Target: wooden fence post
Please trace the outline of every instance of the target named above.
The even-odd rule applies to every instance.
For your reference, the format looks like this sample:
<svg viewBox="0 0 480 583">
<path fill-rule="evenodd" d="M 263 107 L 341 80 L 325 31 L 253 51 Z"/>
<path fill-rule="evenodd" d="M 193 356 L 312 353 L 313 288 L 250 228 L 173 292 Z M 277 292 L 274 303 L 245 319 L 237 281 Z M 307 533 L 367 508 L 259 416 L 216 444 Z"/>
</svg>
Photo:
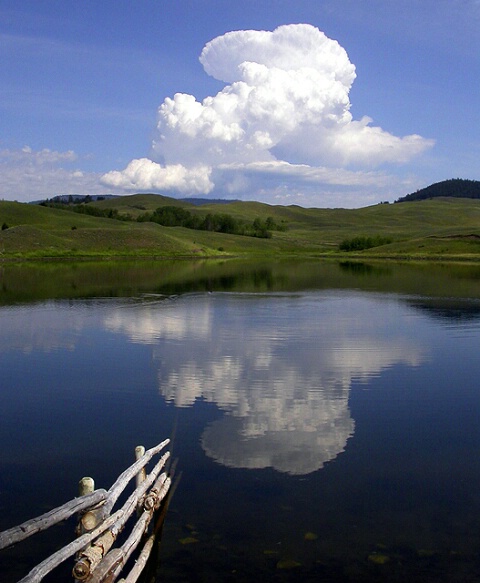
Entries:
<svg viewBox="0 0 480 583">
<path fill-rule="evenodd" d="M 79 515 L 79 520 L 76 531 L 77 537 L 91 531 L 97 526 L 98 520 L 98 512 L 91 509 Z M 76 553 L 76 560 L 72 574 L 76 582 L 82 581 L 90 574 L 90 562 L 80 556 L 80 553 Z M 93 492 L 95 488 L 95 483 L 93 478 L 89 477 L 83 477 L 79 482 L 79 495 L 82 496 Z M 83 549 L 85 551 L 89 545 Z"/>
<path fill-rule="evenodd" d="M 32 569 L 19 583 L 40 583 L 45 576 L 68 558 L 75 556 L 76 560 L 73 570 L 73 575 L 77 583 L 88 580 L 92 582 L 115 581 L 132 554 L 142 544 L 135 566 L 124 581 L 135 583 L 143 569 L 154 545 L 155 538 L 159 533 L 171 493 L 171 472 L 164 470 L 171 453 L 166 451 L 147 474 L 145 467 L 171 440 L 167 439 L 146 451 L 142 445 L 135 448 L 136 462 L 123 471 L 108 491 L 103 489 L 95 490 L 94 480 L 87 476 L 79 481 L 79 496 L 59 507 L 0 534 L 0 549 L 5 548 L 72 516 L 77 515 L 76 539 L 55 552 Z M 117 548 L 113 548 L 115 541 L 136 509 L 140 511 L 137 520 L 123 544 Z M 134 476 L 137 485 L 122 506 L 112 514 L 113 509 L 120 496 Z M 148 535 L 149 525 L 163 503 L 162 511 Z"/>
<path fill-rule="evenodd" d="M 136 487 L 138 487 L 146 478 L 146 471 L 144 466 L 138 473 L 136 477 Z M 135 459 L 138 460 L 145 454 L 145 447 L 141 445 L 135 447 Z"/>
<path fill-rule="evenodd" d="M 77 536 L 81 535 L 92 530 L 97 525 L 98 519 L 97 513 L 93 510 L 89 510 L 82 514 L 79 521 L 76 532 Z M 95 483 L 92 477 L 83 477 L 79 482 L 79 495 L 82 496 L 93 492 L 95 488 Z"/>
</svg>

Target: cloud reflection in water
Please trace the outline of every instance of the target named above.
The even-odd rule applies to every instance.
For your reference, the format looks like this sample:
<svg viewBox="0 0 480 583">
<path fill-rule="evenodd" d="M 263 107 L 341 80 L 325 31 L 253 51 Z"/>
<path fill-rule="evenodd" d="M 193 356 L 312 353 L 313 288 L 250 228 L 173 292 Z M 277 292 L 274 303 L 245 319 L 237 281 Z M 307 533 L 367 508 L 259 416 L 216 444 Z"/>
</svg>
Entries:
<svg viewBox="0 0 480 583">
<path fill-rule="evenodd" d="M 300 295 L 211 294 L 186 296 L 175 302 L 138 306 L 112 313 L 104 322 L 108 330 L 126 333 L 132 341 L 154 345 L 154 357 L 159 369 L 159 390 L 166 400 L 180 407 L 192 406 L 198 398 L 215 403 L 226 415 L 205 428 L 201 444 L 208 455 L 226 466 L 248 468 L 272 467 L 279 471 L 300 475 L 318 470 L 344 450 L 348 439 L 354 434 L 354 421 L 350 414 L 348 400 L 352 380 L 367 381 L 387 368 L 400 363 L 417 367 L 428 356 L 409 326 L 398 312 L 407 310 L 396 300 L 359 294 L 308 293 Z"/>
</svg>

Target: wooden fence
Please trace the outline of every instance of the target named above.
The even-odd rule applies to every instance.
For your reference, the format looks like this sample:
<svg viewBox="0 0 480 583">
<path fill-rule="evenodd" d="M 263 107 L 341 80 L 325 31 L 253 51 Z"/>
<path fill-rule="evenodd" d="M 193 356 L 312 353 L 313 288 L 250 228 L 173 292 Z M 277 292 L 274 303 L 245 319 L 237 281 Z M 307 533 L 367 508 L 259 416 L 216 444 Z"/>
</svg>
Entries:
<svg viewBox="0 0 480 583">
<path fill-rule="evenodd" d="M 170 452 L 164 452 L 148 474 L 146 468 L 147 464 L 167 446 L 169 439 L 146 451 L 142 445 L 135 449 L 136 461 L 121 474 L 109 490 L 95 489 L 93 478 L 83 478 L 80 482 L 80 495 L 67 503 L 25 523 L 0 533 L 0 550 L 17 543 L 74 515 L 78 514 L 77 537 L 72 541 L 33 568 L 19 583 L 39 583 L 50 572 L 69 558 L 74 557 L 72 576 L 77 581 L 92 583 L 111 583 L 117 580 L 128 560 L 141 544 L 131 571 L 118 582 L 133 583 L 137 581 L 146 564 L 163 523 L 167 504 L 172 492 L 172 470 L 166 470 Z M 120 546 L 114 547 L 117 537 L 135 512 L 136 519 L 129 534 Z M 114 511 L 114 506 L 133 477 L 136 481 L 135 489 L 128 497 L 121 507 Z"/>
</svg>

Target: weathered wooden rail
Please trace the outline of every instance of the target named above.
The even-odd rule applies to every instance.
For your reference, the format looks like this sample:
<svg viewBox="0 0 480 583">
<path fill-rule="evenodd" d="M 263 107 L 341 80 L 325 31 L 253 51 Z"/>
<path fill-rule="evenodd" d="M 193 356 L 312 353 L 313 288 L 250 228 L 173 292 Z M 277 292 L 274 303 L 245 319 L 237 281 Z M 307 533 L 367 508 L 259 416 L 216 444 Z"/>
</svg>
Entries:
<svg viewBox="0 0 480 583">
<path fill-rule="evenodd" d="M 37 583 L 67 559 L 74 557 L 72 576 L 77 581 L 92 583 L 115 582 L 127 563 L 141 543 L 141 548 L 130 571 L 121 581 L 125 583 L 133 583 L 137 581 L 146 564 L 162 525 L 171 491 L 172 477 L 166 466 L 171 453 L 163 453 L 150 471 L 146 471 L 147 464 L 168 446 L 168 439 L 146 451 L 142 445 L 135 449 L 136 461 L 122 473 L 108 490 L 94 488 L 93 478 L 83 478 L 80 482 L 80 496 L 38 517 L 0 533 L 0 550 L 22 541 L 34 534 L 43 531 L 73 515 L 78 515 L 77 538 L 44 560 L 31 570 L 19 583 Z M 121 507 L 114 511 L 115 504 L 133 478 L 136 479 L 135 489 L 128 497 Z M 115 547 L 118 535 L 122 532 L 130 518 L 137 518 L 130 532 L 120 546 Z"/>
</svg>

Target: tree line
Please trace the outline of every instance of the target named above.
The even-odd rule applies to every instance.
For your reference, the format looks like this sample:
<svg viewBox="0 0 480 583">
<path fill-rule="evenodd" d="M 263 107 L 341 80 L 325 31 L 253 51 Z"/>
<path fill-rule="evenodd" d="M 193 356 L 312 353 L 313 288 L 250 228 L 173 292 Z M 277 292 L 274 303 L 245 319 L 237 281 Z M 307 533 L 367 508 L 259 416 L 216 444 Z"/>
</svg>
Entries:
<svg viewBox="0 0 480 583">
<path fill-rule="evenodd" d="M 84 201 L 80 202 L 76 199 L 72 202 L 63 202 L 56 200 L 50 199 L 40 202 L 40 206 L 70 211 L 75 213 L 98 217 L 111 218 L 128 221 L 134 219 L 129 215 L 121 215 L 117 209 L 104 209 L 88 204 L 91 200 L 87 194 Z"/>
<path fill-rule="evenodd" d="M 388 244 L 392 242 L 392 238 L 378 235 L 373 236 L 358 236 L 351 238 L 343 240 L 339 245 L 339 250 L 348 252 L 353 251 L 359 251 L 371 248 Z"/>
<path fill-rule="evenodd" d="M 257 217 L 251 222 L 234 217 L 226 213 L 209 213 L 204 216 L 193 213 L 179 206 L 169 205 L 158 207 L 155 211 L 144 213 L 135 218 L 128 214 L 119 213 L 117 209 L 104 209 L 88 204 L 87 199 L 83 203 L 71 202 L 62 202 L 47 200 L 39 204 L 52 208 L 56 208 L 90 216 L 109 218 L 126 221 L 147 222 L 152 222 L 168 227 L 174 227 L 178 226 L 190 229 L 263 238 L 272 238 L 272 231 L 281 231 L 286 229 L 285 223 L 279 224 L 271 217 L 264 219 Z"/>
<path fill-rule="evenodd" d="M 413 201 L 429 199 L 439 197 L 470 198 L 475 199 L 480 198 L 480 181 L 456 178 L 457 179 L 451 179 L 436 183 L 400 198 L 395 201 L 396 203 Z"/>
<path fill-rule="evenodd" d="M 153 222 L 165 226 L 179 226 L 191 229 L 231 234 L 264 238 L 271 238 L 273 230 L 283 230 L 284 226 L 276 223 L 272 217 L 268 217 L 264 219 L 257 217 L 251 222 L 241 219 L 236 218 L 231 215 L 224 213 L 209 213 L 204 216 L 198 214 L 194 214 L 187 210 L 181 207 L 167 205 L 158 208 L 151 213 L 146 213 L 138 217 L 136 221 L 143 222 Z"/>
</svg>

